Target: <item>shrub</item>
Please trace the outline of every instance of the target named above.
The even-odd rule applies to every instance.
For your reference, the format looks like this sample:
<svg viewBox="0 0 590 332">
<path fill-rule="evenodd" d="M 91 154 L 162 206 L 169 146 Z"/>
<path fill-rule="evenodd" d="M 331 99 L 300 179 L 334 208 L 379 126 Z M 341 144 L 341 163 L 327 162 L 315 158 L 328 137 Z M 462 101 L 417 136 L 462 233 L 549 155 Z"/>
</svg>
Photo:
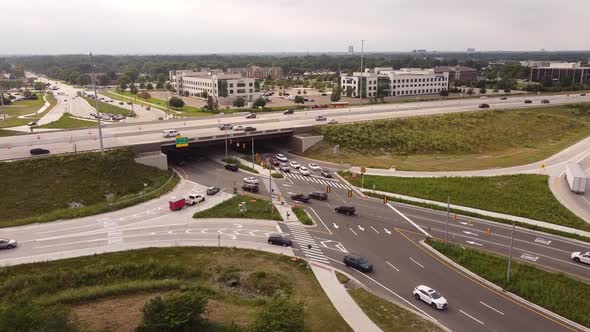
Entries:
<svg viewBox="0 0 590 332">
<path fill-rule="evenodd" d="M 169 104 L 171 107 L 178 108 L 182 108 L 185 104 L 184 100 L 181 99 L 181 98 L 173 96 L 169 100 Z"/>
<path fill-rule="evenodd" d="M 70 312 L 68 308 L 60 305 L 44 306 L 38 305 L 27 299 L 27 300 L 5 306 L 0 308 L 0 331 L 26 331 L 65 332 L 78 330 L 70 321 L 69 316 Z"/>
<path fill-rule="evenodd" d="M 184 293 L 175 293 L 163 297 L 159 296 L 146 303 L 142 309 L 143 317 L 141 325 L 136 329 L 139 331 L 162 331 L 185 330 L 193 330 L 204 322 L 201 316 L 205 311 L 207 306 L 208 299 L 197 292 L 186 292 Z"/>
<path fill-rule="evenodd" d="M 256 292 L 261 295 L 266 296 L 272 296 L 279 295 L 283 293 L 289 293 L 291 290 L 288 283 L 284 281 L 287 279 L 282 275 L 278 273 L 274 272 L 260 271 L 256 271 L 248 276 L 244 282 L 244 286 L 252 291 Z"/>
<path fill-rule="evenodd" d="M 302 302 L 295 302 L 285 299 L 275 298 L 264 306 L 251 326 L 251 331 L 262 332 L 273 332 L 277 331 L 286 332 L 295 332 L 304 331 L 304 307 Z"/>
</svg>

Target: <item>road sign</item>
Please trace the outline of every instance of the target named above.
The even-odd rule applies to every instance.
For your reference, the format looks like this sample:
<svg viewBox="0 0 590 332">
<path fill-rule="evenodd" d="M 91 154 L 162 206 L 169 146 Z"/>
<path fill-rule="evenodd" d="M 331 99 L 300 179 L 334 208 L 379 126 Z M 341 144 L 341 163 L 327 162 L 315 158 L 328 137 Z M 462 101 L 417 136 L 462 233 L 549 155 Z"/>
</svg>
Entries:
<svg viewBox="0 0 590 332">
<path fill-rule="evenodd" d="M 326 188 L 326 192 L 329 193 L 331 192 L 331 186 L 328 185 Z"/>
<path fill-rule="evenodd" d="M 189 141 L 188 137 L 184 137 L 179 135 L 177 136 L 176 137 L 176 146 L 177 148 L 184 147 L 188 147 L 189 143 Z"/>
<path fill-rule="evenodd" d="M 352 190 L 348 190 L 348 197 L 352 197 L 353 195 L 353 191 Z"/>
<path fill-rule="evenodd" d="M 488 228 L 487 231 L 487 235 L 490 236 L 491 236 L 491 228 Z"/>
<path fill-rule="evenodd" d="M 386 204 L 387 204 L 388 198 L 387 196 L 383 196 L 383 203 Z"/>
</svg>

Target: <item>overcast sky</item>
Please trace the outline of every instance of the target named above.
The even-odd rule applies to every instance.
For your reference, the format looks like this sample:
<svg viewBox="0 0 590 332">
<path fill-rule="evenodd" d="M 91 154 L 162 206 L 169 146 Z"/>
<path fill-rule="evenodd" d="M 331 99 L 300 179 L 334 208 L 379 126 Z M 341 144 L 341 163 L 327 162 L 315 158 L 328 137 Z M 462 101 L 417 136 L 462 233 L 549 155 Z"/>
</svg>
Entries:
<svg viewBox="0 0 590 332">
<path fill-rule="evenodd" d="M 350 44 L 360 51 L 360 39 L 366 39 L 365 51 L 409 51 L 416 49 L 463 51 L 470 47 L 480 50 L 590 50 L 590 0 L 580 0 L 344 0 L 92 0 L 0 0 L 0 54 L 53 54 L 94 52 L 100 54 L 191 53 L 274 52 L 344 52 Z"/>
</svg>

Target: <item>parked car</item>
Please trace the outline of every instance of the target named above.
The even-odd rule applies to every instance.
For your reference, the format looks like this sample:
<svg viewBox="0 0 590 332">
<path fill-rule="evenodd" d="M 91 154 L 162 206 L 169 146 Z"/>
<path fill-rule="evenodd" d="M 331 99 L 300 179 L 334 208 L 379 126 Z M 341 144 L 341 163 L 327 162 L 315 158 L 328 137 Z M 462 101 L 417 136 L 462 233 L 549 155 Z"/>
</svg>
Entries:
<svg viewBox="0 0 590 332">
<path fill-rule="evenodd" d="M 581 252 L 573 252 L 571 255 L 571 259 L 575 261 L 575 262 L 582 263 L 590 264 L 590 252 L 583 253 Z"/>
<path fill-rule="evenodd" d="M 193 193 L 189 193 L 185 199 L 186 205 L 187 205 L 191 206 L 201 202 L 204 202 L 205 200 L 205 196 L 199 194 Z"/>
<path fill-rule="evenodd" d="M 320 115 L 316 117 L 315 120 L 318 121 L 325 121 L 328 119 L 324 116 Z"/>
<path fill-rule="evenodd" d="M 278 154 L 274 157 L 278 160 L 282 162 L 286 162 L 288 161 L 287 157 L 283 154 Z"/>
<path fill-rule="evenodd" d="M 248 126 L 244 128 L 244 131 L 247 132 L 252 131 L 256 131 L 256 128 L 254 127 Z"/>
<path fill-rule="evenodd" d="M 503 100 L 507 100 L 509 98 L 505 97 L 502 97 L 499 99 Z"/>
<path fill-rule="evenodd" d="M 339 206 L 335 208 L 335 212 L 338 213 L 349 215 L 354 215 L 356 210 L 355 211 L 355 207 L 351 206 Z"/>
<path fill-rule="evenodd" d="M 488 108 L 490 107 L 489 104 L 485 103 L 481 103 L 480 105 L 479 103 L 479 108 Z"/>
<path fill-rule="evenodd" d="M 258 178 L 254 177 L 245 177 L 247 178 L 243 178 L 243 182 L 245 183 L 252 184 L 258 184 L 259 182 Z"/>
<path fill-rule="evenodd" d="M 299 163 L 296 161 L 290 161 L 290 164 L 289 162 L 290 167 L 297 169 L 301 167 Z"/>
<path fill-rule="evenodd" d="M 27 126 L 31 127 L 36 126 L 37 126 L 37 122 L 36 121 L 32 121 L 28 123 L 27 122 Z"/>
<path fill-rule="evenodd" d="M 221 130 L 230 130 L 234 127 L 230 124 L 227 123 L 223 124 L 222 124 L 217 127 Z"/>
<path fill-rule="evenodd" d="M 314 163 L 309 163 L 308 165 L 309 169 L 314 170 L 312 171 L 317 171 L 321 169 L 320 166 Z"/>
<path fill-rule="evenodd" d="M 287 110 L 282 113 L 285 115 L 287 115 L 294 114 L 294 110 L 290 109 L 291 110 Z"/>
<path fill-rule="evenodd" d="M 179 134 L 177 130 L 175 129 L 167 129 L 163 130 L 162 134 L 164 138 L 170 137 L 174 137 L 178 135 Z"/>
<path fill-rule="evenodd" d="M 17 242 L 16 240 L 8 239 L 0 239 L 0 249 L 12 249 L 16 247 L 17 247 Z"/>
<path fill-rule="evenodd" d="M 286 163 L 282 163 L 279 167 L 279 169 L 283 172 L 290 172 L 290 168 Z"/>
<path fill-rule="evenodd" d="M 327 123 L 330 124 L 338 124 L 338 121 L 334 119 L 329 120 Z"/>
<path fill-rule="evenodd" d="M 531 104 L 532 102 L 532 100 L 527 99 L 523 101 L 525 102 L 523 103 L 527 104 Z"/>
<path fill-rule="evenodd" d="M 582 94 L 579 95 L 581 96 L 586 96 L 586 93 L 582 93 Z"/>
<path fill-rule="evenodd" d="M 112 119 L 117 121 L 124 120 L 126 117 L 124 115 L 118 114 L 116 116 L 115 114 L 112 118 Z"/>
<path fill-rule="evenodd" d="M 34 148 L 30 150 L 30 154 L 33 155 L 39 155 L 48 154 L 51 152 L 47 149 L 41 148 Z"/>
<path fill-rule="evenodd" d="M 270 159 L 273 166 L 280 166 L 281 162 L 278 159 L 271 157 L 268 159 Z"/>
<path fill-rule="evenodd" d="M 226 164 L 225 167 L 225 169 L 229 170 L 233 172 L 237 172 L 238 170 L 238 166 L 235 164 Z"/>
<path fill-rule="evenodd" d="M 332 178 L 332 176 L 331 172 L 327 169 L 322 169 L 321 171 L 321 175 L 326 178 Z"/>
<path fill-rule="evenodd" d="M 207 195 L 211 196 L 217 194 L 220 190 L 220 188 L 214 186 L 212 187 L 207 188 L 206 192 L 206 196 Z"/>
<path fill-rule="evenodd" d="M 311 198 L 319 200 L 327 200 L 328 196 L 327 193 L 318 191 L 310 192 L 308 196 Z"/>
<path fill-rule="evenodd" d="M 543 99 L 542 101 L 541 99 L 541 103 L 545 104 L 549 104 L 550 102 L 551 101 L 547 99 Z"/>
<path fill-rule="evenodd" d="M 124 105 L 124 103 L 123 102 L 119 102 L 119 105 Z"/>
<path fill-rule="evenodd" d="M 302 165 L 299 169 L 300 174 L 307 176 L 310 176 L 311 173 L 309 169 L 303 166 Z"/>
<path fill-rule="evenodd" d="M 246 191 L 250 192 L 255 193 L 259 191 L 259 188 L 257 184 L 255 184 L 245 183 L 242 187 L 243 190 Z"/>
<path fill-rule="evenodd" d="M 292 200 L 301 202 L 306 203 L 310 200 L 310 197 L 306 195 L 302 194 L 294 194 L 296 195 L 292 195 L 291 198 Z"/>
<path fill-rule="evenodd" d="M 413 293 L 416 299 L 420 300 L 430 305 L 435 309 L 442 310 L 448 308 L 448 304 L 447 300 L 443 297 L 435 290 L 427 286 L 423 285 L 419 285 L 414 288 Z"/>
<path fill-rule="evenodd" d="M 355 269 L 365 273 L 374 271 L 373 270 L 373 266 L 369 263 L 367 259 L 361 256 L 353 254 L 349 254 L 344 256 L 343 261 L 345 265 L 345 266 L 354 268 Z"/>
<path fill-rule="evenodd" d="M 235 131 L 244 131 L 245 127 L 244 129 L 244 126 L 240 125 L 236 125 L 235 127 L 234 125 L 232 129 Z"/>
<path fill-rule="evenodd" d="M 275 245 L 288 246 L 292 246 L 292 241 L 284 236 L 280 234 L 271 234 L 268 239 L 268 243 L 271 244 Z"/>
<path fill-rule="evenodd" d="M 255 113 L 251 113 L 249 114 L 244 118 L 250 119 L 255 118 L 256 118 L 256 114 Z"/>
</svg>

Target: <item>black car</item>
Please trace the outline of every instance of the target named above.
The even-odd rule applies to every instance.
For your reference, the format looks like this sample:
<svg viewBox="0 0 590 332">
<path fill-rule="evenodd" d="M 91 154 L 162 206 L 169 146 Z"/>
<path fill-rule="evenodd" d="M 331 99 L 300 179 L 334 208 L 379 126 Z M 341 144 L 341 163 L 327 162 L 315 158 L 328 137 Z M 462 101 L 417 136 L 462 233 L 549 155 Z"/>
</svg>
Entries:
<svg viewBox="0 0 590 332">
<path fill-rule="evenodd" d="M 586 93 L 582 93 L 582 94 L 579 95 L 581 96 L 586 96 Z"/>
<path fill-rule="evenodd" d="M 332 175 L 330 171 L 326 169 L 322 169 L 321 171 L 321 175 L 327 178 L 332 178 Z"/>
<path fill-rule="evenodd" d="M 272 158 L 270 159 L 273 166 L 280 166 L 281 162 L 280 164 L 280 161 L 274 158 Z"/>
<path fill-rule="evenodd" d="M 292 241 L 284 236 L 279 234 L 271 234 L 268 239 L 268 243 L 271 244 L 275 245 L 288 246 L 292 246 Z"/>
<path fill-rule="evenodd" d="M 242 186 L 242 190 L 250 192 L 255 193 L 259 191 L 259 188 L 257 184 L 249 184 L 247 183 Z"/>
<path fill-rule="evenodd" d="M 367 259 L 363 257 L 358 255 L 350 254 L 351 255 L 346 255 L 343 260 L 344 264 L 348 267 L 351 267 L 358 270 L 362 272 L 372 272 L 373 268 L 372 264 L 369 263 Z"/>
<path fill-rule="evenodd" d="M 532 102 L 532 100 L 527 100 L 529 99 L 523 101 L 525 102 L 523 103 L 527 104 L 531 104 Z"/>
<path fill-rule="evenodd" d="M 507 100 L 507 97 L 502 97 L 499 99 L 503 100 Z"/>
<path fill-rule="evenodd" d="M 291 198 L 292 200 L 301 202 L 306 203 L 310 200 L 310 196 L 309 196 L 302 194 L 294 194 L 296 195 L 292 195 Z"/>
<path fill-rule="evenodd" d="M 355 207 L 351 206 L 340 206 L 335 208 L 335 212 L 338 213 L 349 215 L 352 215 L 356 212 Z"/>
<path fill-rule="evenodd" d="M 216 187 L 210 187 L 206 190 L 206 194 L 209 195 L 213 195 L 217 194 L 220 190 L 220 188 Z"/>
<path fill-rule="evenodd" d="M 483 104 L 479 104 L 479 108 L 489 108 L 489 104 L 485 103 L 481 103 Z"/>
<path fill-rule="evenodd" d="M 233 172 L 237 172 L 238 170 L 238 166 L 235 164 L 226 164 L 225 167 L 225 169 L 229 170 Z"/>
<path fill-rule="evenodd" d="M 316 192 L 312 192 L 307 195 L 311 198 L 319 200 L 327 200 L 328 196 L 327 193 L 323 192 L 315 191 Z"/>
<path fill-rule="evenodd" d="M 544 99 L 540 102 L 544 104 L 549 104 L 550 102 L 550 100 L 546 99 Z"/>
<path fill-rule="evenodd" d="M 290 109 L 291 110 L 287 110 L 282 113 L 285 115 L 294 114 L 294 110 Z"/>
<path fill-rule="evenodd" d="M 245 127 L 244 131 L 247 132 L 252 131 L 256 131 L 256 128 L 254 127 L 249 126 Z"/>
<path fill-rule="evenodd" d="M 47 149 L 39 148 L 33 148 L 35 149 L 31 149 L 30 152 L 31 155 L 39 155 L 48 154 L 51 152 Z"/>
</svg>

